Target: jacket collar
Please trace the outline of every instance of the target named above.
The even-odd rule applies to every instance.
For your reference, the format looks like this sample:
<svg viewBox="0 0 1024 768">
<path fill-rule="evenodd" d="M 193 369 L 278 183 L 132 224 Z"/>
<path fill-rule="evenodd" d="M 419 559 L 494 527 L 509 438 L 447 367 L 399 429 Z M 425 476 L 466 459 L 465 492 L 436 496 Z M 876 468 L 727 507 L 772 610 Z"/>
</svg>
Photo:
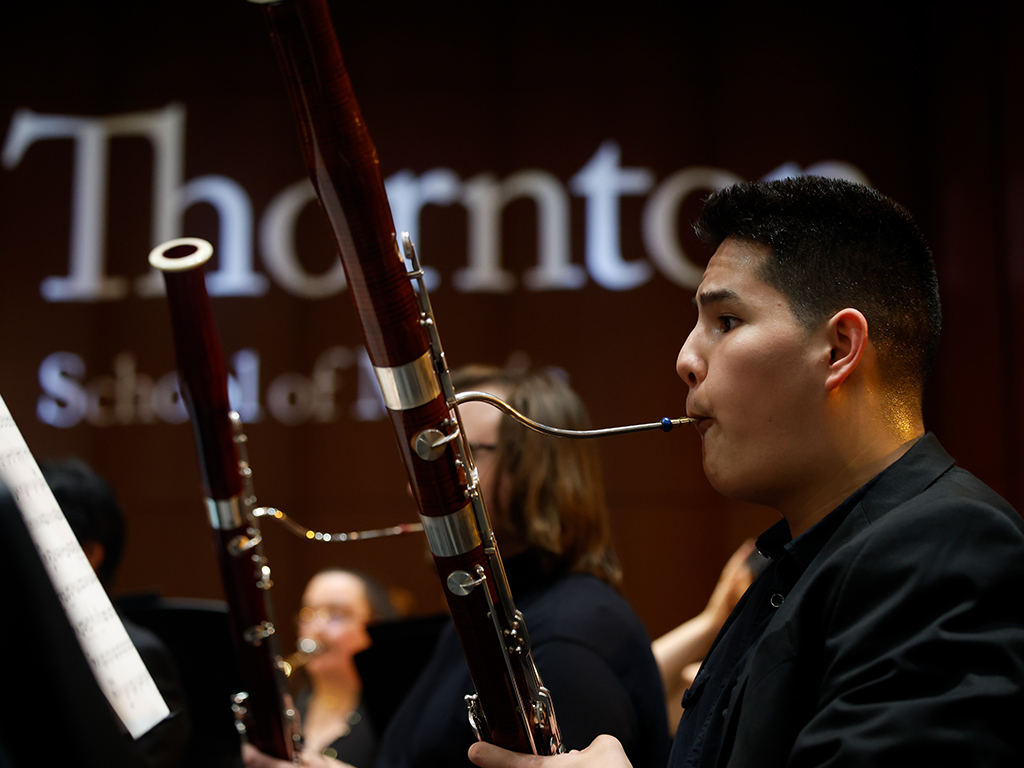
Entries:
<svg viewBox="0 0 1024 768">
<path fill-rule="evenodd" d="M 955 462 L 941 446 L 935 436 L 929 432 L 919 439 L 902 457 L 873 478 L 819 522 L 794 540 L 790 538 L 788 526 L 783 519 L 758 538 L 758 547 L 766 556 L 775 556 L 761 548 L 762 542 L 777 555 L 791 554 L 795 548 L 798 558 L 782 557 L 796 572 L 793 576 L 795 581 L 785 603 L 773 619 L 773 624 L 799 601 L 798 597 L 809 576 L 818 570 L 834 551 L 860 531 L 907 501 L 919 495 L 953 467 Z M 745 668 L 740 674 L 729 701 L 724 732 L 729 739 L 734 736 L 752 661 L 756 654 L 760 639 L 755 644 Z M 810 555 L 810 561 L 803 561 L 803 555 Z"/>
</svg>

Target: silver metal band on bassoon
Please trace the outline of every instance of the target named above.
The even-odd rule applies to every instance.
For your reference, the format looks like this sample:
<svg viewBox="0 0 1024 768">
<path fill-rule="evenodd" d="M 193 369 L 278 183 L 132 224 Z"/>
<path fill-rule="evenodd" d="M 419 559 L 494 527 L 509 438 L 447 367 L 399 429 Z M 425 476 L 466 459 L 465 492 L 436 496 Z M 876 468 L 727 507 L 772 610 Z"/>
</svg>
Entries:
<svg viewBox="0 0 1024 768">
<path fill-rule="evenodd" d="M 449 557 L 465 554 L 481 544 L 480 532 L 477 526 L 475 516 L 471 505 L 467 505 L 458 511 L 442 516 L 420 516 L 428 541 L 431 552 L 436 556 Z"/>
<path fill-rule="evenodd" d="M 207 509 L 211 525 L 214 529 L 223 530 L 230 530 L 242 527 L 245 522 L 245 516 L 242 509 L 240 497 L 236 496 L 226 500 L 217 500 L 206 497 Z"/>
<path fill-rule="evenodd" d="M 407 410 L 421 406 L 434 400 L 441 392 L 433 364 L 432 353 L 428 350 L 422 356 L 411 362 L 401 366 L 391 367 L 373 367 L 378 381 L 385 405 L 390 410 Z"/>
</svg>

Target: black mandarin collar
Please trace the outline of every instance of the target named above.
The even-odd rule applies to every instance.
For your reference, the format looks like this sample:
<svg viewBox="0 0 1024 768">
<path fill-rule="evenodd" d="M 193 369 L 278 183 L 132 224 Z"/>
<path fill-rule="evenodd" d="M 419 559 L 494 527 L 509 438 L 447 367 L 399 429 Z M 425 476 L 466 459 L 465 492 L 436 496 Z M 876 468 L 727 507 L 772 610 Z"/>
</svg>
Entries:
<svg viewBox="0 0 1024 768">
<path fill-rule="evenodd" d="M 917 441 L 902 457 L 867 482 L 821 520 L 793 540 L 787 521 L 781 520 L 764 532 L 756 541 L 758 551 L 778 564 L 779 573 L 788 586 L 792 586 L 850 514 L 865 498 L 874 486 L 879 485 L 879 492 L 888 500 L 893 493 L 889 486 L 897 480 L 901 480 L 900 485 L 906 486 L 909 475 L 918 473 L 920 464 L 928 460 L 938 443 L 932 434 L 928 433 Z"/>
<path fill-rule="evenodd" d="M 796 538 L 792 538 L 788 522 L 784 519 L 779 521 L 761 535 L 756 542 L 756 547 L 760 553 L 777 564 L 778 572 L 787 586 L 792 586 L 863 497 L 875 480 L 862 487 L 826 516 Z"/>
</svg>

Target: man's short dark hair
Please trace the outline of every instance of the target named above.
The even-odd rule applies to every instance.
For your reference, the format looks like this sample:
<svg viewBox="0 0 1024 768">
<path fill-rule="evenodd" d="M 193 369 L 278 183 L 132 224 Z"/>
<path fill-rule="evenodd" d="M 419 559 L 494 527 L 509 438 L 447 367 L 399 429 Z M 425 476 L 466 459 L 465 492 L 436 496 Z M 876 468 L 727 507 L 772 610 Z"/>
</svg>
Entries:
<svg viewBox="0 0 1024 768">
<path fill-rule="evenodd" d="M 936 275 L 930 247 L 904 207 L 869 187 L 841 180 L 810 176 L 767 182 L 741 183 L 711 194 L 695 227 L 700 238 L 716 248 L 727 238 L 767 245 L 771 257 L 764 261 L 758 277 L 786 296 L 797 320 L 808 329 L 814 328 L 848 306 L 862 311 L 868 322 L 870 339 L 879 356 L 880 373 L 890 390 L 920 398 L 937 350 L 941 319 Z"/>
</svg>

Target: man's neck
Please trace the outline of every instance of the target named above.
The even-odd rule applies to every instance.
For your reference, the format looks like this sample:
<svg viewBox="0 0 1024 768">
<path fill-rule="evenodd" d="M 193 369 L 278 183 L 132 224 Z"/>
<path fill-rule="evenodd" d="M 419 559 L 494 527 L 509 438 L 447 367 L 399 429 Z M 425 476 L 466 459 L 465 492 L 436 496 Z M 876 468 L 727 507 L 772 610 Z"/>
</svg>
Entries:
<svg viewBox="0 0 1024 768">
<path fill-rule="evenodd" d="M 834 468 L 831 474 L 822 474 L 815 483 L 809 485 L 805 494 L 788 500 L 784 503 L 777 505 L 777 509 L 788 522 L 792 536 L 796 537 L 821 520 L 867 482 L 900 459 L 924 434 L 923 430 L 906 441 L 863 450 L 842 456 L 832 464 Z"/>
</svg>

